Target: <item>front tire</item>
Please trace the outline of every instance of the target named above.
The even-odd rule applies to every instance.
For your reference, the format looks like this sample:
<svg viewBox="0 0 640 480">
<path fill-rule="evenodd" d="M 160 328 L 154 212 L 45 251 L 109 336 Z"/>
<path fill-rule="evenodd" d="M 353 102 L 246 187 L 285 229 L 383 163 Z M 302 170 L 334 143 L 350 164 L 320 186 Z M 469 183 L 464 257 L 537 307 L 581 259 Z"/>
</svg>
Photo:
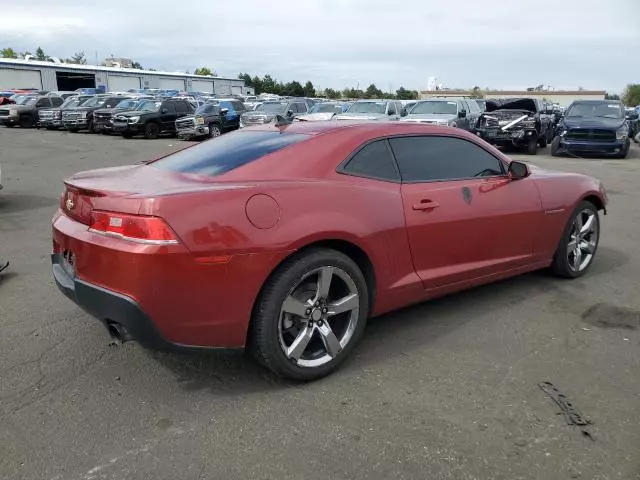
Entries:
<svg viewBox="0 0 640 480">
<path fill-rule="evenodd" d="M 582 276 L 589 268 L 595 256 L 599 242 L 600 227 L 598 210 L 590 201 L 582 201 L 571 216 L 564 230 L 557 250 L 554 256 L 551 268 L 554 274 L 566 278 L 576 278 Z"/>
<path fill-rule="evenodd" d="M 528 155 L 535 155 L 537 154 L 538 144 L 538 140 L 536 139 L 530 139 L 527 144 L 527 146 L 526 151 Z"/>
<path fill-rule="evenodd" d="M 209 138 L 217 137 L 221 135 L 222 134 L 221 129 L 219 125 L 215 123 L 211 123 L 209 126 Z"/>
<path fill-rule="evenodd" d="M 160 129 L 158 125 L 154 122 L 150 122 L 145 125 L 144 130 L 144 137 L 147 139 L 157 139 L 160 132 Z"/>
<path fill-rule="evenodd" d="M 629 151 L 630 145 L 630 141 L 628 138 L 621 152 L 616 155 L 615 158 L 621 159 L 625 159 L 627 156 Z"/>
<path fill-rule="evenodd" d="M 21 128 L 30 128 L 34 126 L 34 122 L 33 118 L 28 115 L 21 115 L 19 119 L 19 123 Z"/>
<path fill-rule="evenodd" d="M 338 251 L 323 248 L 309 250 L 293 257 L 278 268 L 267 282 L 260 295 L 254 309 L 249 340 L 250 350 L 259 361 L 275 373 L 286 378 L 301 381 L 313 380 L 325 376 L 337 368 L 353 350 L 363 334 L 369 310 L 369 293 L 364 275 L 352 259 Z"/>
</svg>

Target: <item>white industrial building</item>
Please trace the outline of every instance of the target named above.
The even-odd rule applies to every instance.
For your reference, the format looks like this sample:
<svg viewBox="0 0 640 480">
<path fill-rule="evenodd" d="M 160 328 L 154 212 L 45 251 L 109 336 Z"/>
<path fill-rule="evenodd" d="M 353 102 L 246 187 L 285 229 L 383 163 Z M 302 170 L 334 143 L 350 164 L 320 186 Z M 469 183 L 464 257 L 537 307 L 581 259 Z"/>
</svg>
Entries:
<svg viewBox="0 0 640 480">
<path fill-rule="evenodd" d="M 80 88 L 97 88 L 106 91 L 126 91 L 131 89 L 152 88 L 208 93 L 219 95 L 241 94 L 253 94 L 253 88 L 245 86 L 244 80 L 229 78 L 214 77 L 172 72 L 165 72 L 101 66 L 69 64 L 55 62 L 0 58 L 0 90 L 33 88 L 51 91 L 71 91 Z"/>
</svg>

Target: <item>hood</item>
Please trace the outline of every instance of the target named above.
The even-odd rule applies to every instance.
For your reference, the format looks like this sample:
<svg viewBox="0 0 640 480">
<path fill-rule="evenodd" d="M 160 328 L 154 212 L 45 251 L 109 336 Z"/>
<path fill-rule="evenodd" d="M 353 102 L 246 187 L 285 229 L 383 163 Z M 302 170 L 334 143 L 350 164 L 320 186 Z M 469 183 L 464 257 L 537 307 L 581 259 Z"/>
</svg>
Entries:
<svg viewBox="0 0 640 480">
<path fill-rule="evenodd" d="M 368 113 L 345 113 L 334 116 L 338 120 L 384 120 L 388 118 L 388 116 L 384 114 Z"/>
<path fill-rule="evenodd" d="M 601 129 L 608 129 L 617 130 L 625 124 L 626 120 L 622 118 L 591 117 L 590 117 L 566 117 L 562 120 L 562 124 L 567 128 Z"/>
<path fill-rule="evenodd" d="M 2 107 L 6 108 L 6 109 L 19 111 L 26 110 L 34 109 L 36 107 L 32 105 L 28 106 L 15 104 L 9 104 L 5 105 L 2 105 Z"/>
<path fill-rule="evenodd" d="M 498 110 L 518 110 L 532 112 L 536 112 L 537 110 L 535 100 L 530 98 L 509 98 L 505 99 L 491 99 L 486 101 L 486 112 L 490 112 Z"/>
<path fill-rule="evenodd" d="M 297 117 L 298 120 L 303 121 L 324 121 L 329 120 L 334 117 L 335 113 L 333 112 L 318 112 L 320 113 L 315 113 L 303 115 Z"/>
<path fill-rule="evenodd" d="M 141 111 L 127 110 L 125 109 L 118 112 L 117 113 L 118 116 L 130 117 L 135 116 L 141 116 L 145 114 L 151 114 L 156 113 L 158 112 Z"/>
<path fill-rule="evenodd" d="M 405 118 L 405 120 L 413 120 L 418 121 L 422 120 L 439 121 L 444 121 L 448 122 L 457 118 L 457 114 L 408 114 Z"/>
</svg>

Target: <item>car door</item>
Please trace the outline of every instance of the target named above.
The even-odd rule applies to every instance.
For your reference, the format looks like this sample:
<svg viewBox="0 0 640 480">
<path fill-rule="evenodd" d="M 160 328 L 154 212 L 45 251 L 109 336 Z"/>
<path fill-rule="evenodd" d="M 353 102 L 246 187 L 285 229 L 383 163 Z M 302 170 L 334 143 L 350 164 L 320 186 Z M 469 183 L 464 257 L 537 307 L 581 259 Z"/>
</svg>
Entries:
<svg viewBox="0 0 640 480">
<path fill-rule="evenodd" d="M 473 141 L 452 136 L 407 136 L 393 138 L 389 141 L 400 171 L 402 182 L 402 193 L 408 236 L 415 268 L 426 289 L 441 287 L 509 270 L 533 262 L 535 235 L 542 220 L 542 208 L 538 191 L 531 177 L 511 182 L 501 160 Z"/>
<path fill-rule="evenodd" d="M 221 101 L 220 104 L 220 109 L 226 109 L 226 112 L 223 116 L 221 112 L 221 119 L 223 123 L 223 128 L 226 130 L 233 128 L 233 125 L 237 124 L 239 120 L 239 116 L 233 105 L 231 101 Z"/>
<path fill-rule="evenodd" d="M 177 114 L 175 104 L 178 102 L 172 101 L 166 101 L 161 105 L 160 114 L 160 122 L 162 131 L 175 131 L 175 121 L 177 118 Z"/>
</svg>

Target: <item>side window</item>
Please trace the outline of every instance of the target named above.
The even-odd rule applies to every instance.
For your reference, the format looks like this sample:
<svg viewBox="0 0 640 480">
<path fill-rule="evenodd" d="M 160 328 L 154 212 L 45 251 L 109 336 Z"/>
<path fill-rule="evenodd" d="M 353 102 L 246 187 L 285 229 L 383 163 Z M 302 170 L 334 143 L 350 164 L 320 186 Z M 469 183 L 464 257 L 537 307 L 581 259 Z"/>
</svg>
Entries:
<svg viewBox="0 0 640 480">
<path fill-rule="evenodd" d="M 244 105 L 242 102 L 236 101 L 232 101 L 231 103 L 233 107 L 236 112 L 240 113 L 246 110 Z"/>
<path fill-rule="evenodd" d="M 353 156 L 343 168 L 343 172 L 359 176 L 384 180 L 398 181 L 399 177 L 392 157 L 386 142 L 386 140 L 379 140 L 366 145 Z"/>
<path fill-rule="evenodd" d="M 299 113 L 303 113 L 301 114 L 307 113 L 307 108 L 305 103 L 302 103 L 298 102 L 297 104 L 296 102 L 297 112 Z"/>
<path fill-rule="evenodd" d="M 391 115 L 395 115 L 397 112 L 395 104 L 395 102 L 389 102 L 388 109 L 388 114 Z"/>
<path fill-rule="evenodd" d="M 425 182 L 441 180 L 450 180 L 503 175 L 504 171 L 502 163 L 495 157 L 480 147 L 469 141 L 453 137 L 421 136 L 399 137 L 390 139 L 390 143 L 397 161 L 403 182 Z"/>
<path fill-rule="evenodd" d="M 178 101 L 179 102 L 175 102 L 175 108 L 177 113 L 187 113 L 190 111 L 186 102 Z"/>
<path fill-rule="evenodd" d="M 166 113 L 175 113 L 175 103 L 177 102 L 168 101 L 170 102 L 164 102 L 161 107 L 161 112 L 163 109 L 166 110 Z"/>
<path fill-rule="evenodd" d="M 53 97 L 52 96 L 51 101 L 54 107 L 58 107 L 61 106 L 64 101 L 64 99 L 60 97 Z"/>
<path fill-rule="evenodd" d="M 35 107 L 50 107 L 51 105 L 49 98 L 40 98 L 36 103 Z"/>
<path fill-rule="evenodd" d="M 465 110 L 468 114 L 470 111 L 470 110 L 465 100 L 460 100 L 458 103 L 458 112 L 462 111 L 460 110 Z"/>
<path fill-rule="evenodd" d="M 467 100 L 467 105 L 468 103 L 471 112 L 475 114 L 479 113 L 481 111 L 480 110 L 476 101 L 472 99 L 471 100 Z"/>
</svg>

